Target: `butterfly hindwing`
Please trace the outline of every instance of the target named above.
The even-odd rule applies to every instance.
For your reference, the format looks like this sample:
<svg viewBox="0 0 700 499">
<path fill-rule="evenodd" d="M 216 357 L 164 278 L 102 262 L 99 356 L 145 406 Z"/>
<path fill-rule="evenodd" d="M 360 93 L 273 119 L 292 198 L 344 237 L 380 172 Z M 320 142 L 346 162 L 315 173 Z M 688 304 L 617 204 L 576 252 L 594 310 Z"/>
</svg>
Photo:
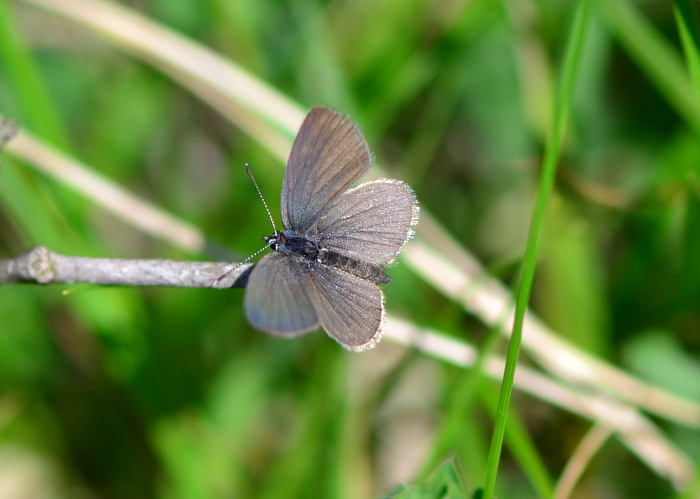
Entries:
<svg viewBox="0 0 700 499">
<path fill-rule="evenodd" d="M 322 247 L 359 261 L 380 264 L 388 264 L 397 256 L 402 246 L 411 236 L 418 217 L 418 208 L 413 191 L 406 184 L 395 180 L 382 179 L 372 182 L 365 183 L 343 194 L 322 214 L 317 223 L 317 233 L 309 236 Z"/>
<path fill-rule="evenodd" d="M 318 319 L 310 299 L 306 291 L 304 267 L 290 257 L 274 251 L 262 258 L 256 265 L 249 277 L 244 298 L 244 308 L 247 320 L 255 328 L 275 334 L 284 335 L 294 335 L 315 329 L 318 325 Z"/>
<path fill-rule="evenodd" d="M 384 298 L 382 292 L 376 284 L 336 268 L 317 264 L 309 276 L 307 291 L 317 315 L 320 324 L 330 336 L 348 350 L 361 351 L 374 347 L 379 341 L 383 332 L 384 318 Z"/>
</svg>

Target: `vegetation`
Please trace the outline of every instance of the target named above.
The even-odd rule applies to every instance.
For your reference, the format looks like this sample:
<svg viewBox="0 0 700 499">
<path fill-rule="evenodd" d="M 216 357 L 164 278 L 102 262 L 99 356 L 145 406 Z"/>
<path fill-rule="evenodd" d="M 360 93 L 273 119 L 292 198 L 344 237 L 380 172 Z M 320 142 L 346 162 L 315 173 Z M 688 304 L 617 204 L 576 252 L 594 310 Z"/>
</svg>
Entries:
<svg viewBox="0 0 700 499">
<path fill-rule="evenodd" d="M 560 497 L 697 497 L 700 441 L 700 71 L 698 8 L 691 0 L 634 2 L 623 0 L 564 2 L 381 0 L 210 0 L 206 1 L 0 0 L 0 114 L 18 121 L 23 132 L 3 149 L 0 167 L 0 256 L 10 258 L 39 243 L 64 254 L 96 257 L 239 261 L 259 249 L 270 222 L 243 167 L 249 163 L 277 221 L 284 161 L 301 119 L 311 106 L 324 103 L 347 113 L 362 127 L 383 175 L 409 182 L 423 210 L 417 236 L 389 272 L 394 281 L 385 287 L 389 317 L 385 340 L 371 353 L 350 354 L 319 332 L 288 341 L 253 331 L 244 321 L 241 290 L 0 285 L 0 491 L 8 497 L 403 497 L 457 497 L 485 491 L 501 498 Z M 173 217 L 161 226 L 151 227 L 149 205 Z M 115 208 L 113 195 L 124 192 L 136 199 L 125 211 Z M 508 350 L 509 310 L 516 310 L 515 341 Z M 516 382 L 497 382 L 507 360 Z"/>
</svg>

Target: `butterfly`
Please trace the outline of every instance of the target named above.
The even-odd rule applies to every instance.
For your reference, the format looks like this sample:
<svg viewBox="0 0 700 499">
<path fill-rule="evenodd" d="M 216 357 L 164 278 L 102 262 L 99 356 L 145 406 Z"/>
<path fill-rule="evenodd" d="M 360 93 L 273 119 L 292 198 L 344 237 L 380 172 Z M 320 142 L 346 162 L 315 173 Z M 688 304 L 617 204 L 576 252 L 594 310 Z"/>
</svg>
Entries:
<svg viewBox="0 0 700 499">
<path fill-rule="evenodd" d="M 412 236 L 418 220 L 419 209 L 414 192 L 409 186 L 399 180 L 383 179 L 369 182 L 350 188 L 370 167 L 372 157 L 362 132 L 350 118 L 328 107 L 314 107 L 307 115 L 295 139 L 287 165 L 281 195 L 281 216 L 284 229 L 264 238 L 272 252 L 263 257 L 255 266 L 249 276 L 244 297 L 244 311 L 249 324 L 258 330 L 281 336 L 293 336 L 322 327 L 328 335 L 349 351 L 362 351 L 372 348 L 381 340 L 385 317 L 384 295 L 378 285 L 391 282 L 385 270 Z"/>
</svg>

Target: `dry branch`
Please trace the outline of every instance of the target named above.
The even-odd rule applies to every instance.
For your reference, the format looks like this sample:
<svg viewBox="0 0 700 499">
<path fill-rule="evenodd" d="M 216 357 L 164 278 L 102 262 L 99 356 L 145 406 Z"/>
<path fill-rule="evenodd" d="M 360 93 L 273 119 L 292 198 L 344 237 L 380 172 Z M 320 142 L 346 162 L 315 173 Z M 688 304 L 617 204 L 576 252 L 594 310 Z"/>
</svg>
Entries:
<svg viewBox="0 0 700 499">
<path fill-rule="evenodd" d="M 43 246 L 36 246 L 14 258 L 0 260 L 0 284 L 17 283 L 21 282 L 42 284 L 59 283 L 87 283 L 103 285 L 148 286 L 191 287 L 211 287 L 216 279 L 237 264 L 228 262 L 201 262 L 189 261 L 95 258 L 69 256 L 56 253 Z M 217 284 L 216 288 L 244 287 L 254 264 L 246 263 L 236 268 Z"/>
</svg>

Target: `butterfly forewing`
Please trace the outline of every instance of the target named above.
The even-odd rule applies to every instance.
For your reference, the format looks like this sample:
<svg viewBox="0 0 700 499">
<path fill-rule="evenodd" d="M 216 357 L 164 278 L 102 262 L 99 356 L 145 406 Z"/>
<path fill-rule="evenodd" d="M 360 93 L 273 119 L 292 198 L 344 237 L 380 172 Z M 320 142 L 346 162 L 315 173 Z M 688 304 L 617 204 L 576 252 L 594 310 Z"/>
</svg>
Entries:
<svg viewBox="0 0 700 499">
<path fill-rule="evenodd" d="M 298 334 L 314 329 L 318 326 L 318 320 L 313 306 L 305 290 L 304 267 L 295 260 L 276 251 L 262 258 L 256 265 L 250 275 L 244 299 L 244 307 L 247 319 L 250 324 L 258 329 L 275 334 L 288 335 Z"/>
<path fill-rule="evenodd" d="M 413 191 L 405 184 L 399 181 L 383 179 L 377 181 L 365 183 L 339 197 L 320 217 L 317 224 L 317 234 L 310 237 L 323 247 L 359 261 L 380 264 L 387 264 L 395 258 L 403 245 L 411 236 L 418 217 L 418 208 Z"/>
<path fill-rule="evenodd" d="M 281 210 L 282 220 L 285 228 L 303 234 L 312 227 L 328 204 L 343 193 L 365 173 L 370 165 L 370 154 L 363 135 L 355 123 L 341 113 L 326 107 L 315 107 L 309 112 L 300 129 L 295 140 L 286 169 L 281 196 Z"/>
<path fill-rule="evenodd" d="M 384 321 L 384 302 L 382 292 L 375 284 L 338 269 L 320 264 L 316 264 L 313 271 L 309 276 L 307 291 L 315 309 L 320 323 L 327 333 L 345 348 L 354 351 L 362 351 L 374 347 L 381 339 Z"/>
</svg>

